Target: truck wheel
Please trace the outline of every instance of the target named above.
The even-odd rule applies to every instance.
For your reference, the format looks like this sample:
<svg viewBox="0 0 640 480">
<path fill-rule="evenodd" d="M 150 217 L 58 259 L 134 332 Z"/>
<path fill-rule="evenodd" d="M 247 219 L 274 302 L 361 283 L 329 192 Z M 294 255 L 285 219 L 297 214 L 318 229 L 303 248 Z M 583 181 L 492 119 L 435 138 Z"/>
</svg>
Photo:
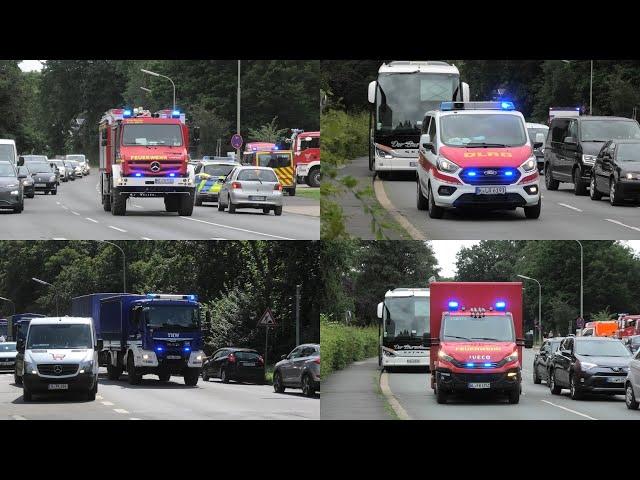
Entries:
<svg viewBox="0 0 640 480">
<path fill-rule="evenodd" d="M 312 380 L 309 374 L 305 374 L 302 380 L 302 391 L 305 396 L 309 397 L 313 397 L 315 393 L 315 391 Z"/>
<path fill-rule="evenodd" d="M 524 207 L 524 211 L 526 218 L 532 219 L 536 219 L 539 218 L 541 211 L 541 197 L 538 202 L 535 206 L 532 206 Z"/>
<path fill-rule="evenodd" d="M 193 212 L 195 200 L 194 202 L 194 194 L 195 193 L 191 192 L 187 195 L 181 195 L 180 200 L 178 211 L 178 215 L 183 216 L 191 216 Z"/>
<path fill-rule="evenodd" d="M 127 368 L 128 378 L 129 384 L 133 385 L 137 385 L 141 383 L 142 375 L 137 373 L 134 365 L 132 353 L 127 360 Z"/>
<path fill-rule="evenodd" d="M 26 402 L 31 402 L 33 398 L 32 396 L 32 392 L 28 389 L 26 385 L 24 385 L 23 390 L 23 401 Z"/>
<path fill-rule="evenodd" d="M 195 369 L 188 369 L 191 370 L 195 370 L 195 372 L 187 371 L 189 372 L 184 375 L 184 379 L 185 385 L 190 386 L 196 386 L 198 382 L 199 378 L 199 372 Z"/>
<path fill-rule="evenodd" d="M 121 369 L 110 364 L 108 364 L 107 367 L 107 376 L 109 380 L 118 380 L 121 374 Z"/>
<path fill-rule="evenodd" d="M 436 395 L 437 403 L 440 404 L 446 404 L 448 399 L 448 394 L 443 389 L 439 388 L 436 385 Z"/>
<path fill-rule="evenodd" d="M 288 190 L 288 195 L 291 196 L 295 196 L 296 192 L 296 188 L 295 186 L 289 189 Z"/>
<path fill-rule="evenodd" d="M 165 210 L 168 212 L 177 212 L 179 208 L 179 197 L 178 199 L 176 195 L 171 194 L 167 194 L 164 198 Z"/>
<path fill-rule="evenodd" d="M 320 187 L 321 173 L 320 169 L 319 167 L 316 167 L 312 168 L 307 177 L 307 178 L 306 182 L 309 187 L 311 187 L 315 188 Z"/>
<path fill-rule="evenodd" d="M 111 201 L 111 209 L 112 215 L 117 216 L 124 216 L 126 213 L 126 196 L 120 194 L 118 189 L 114 188 L 112 192 Z"/>
<path fill-rule="evenodd" d="M 94 386 L 87 394 L 87 397 L 88 401 L 95 401 L 96 396 L 98 389 L 98 379 L 96 378 Z"/>
<path fill-rule="evenodd" d="M 519 403 L 520 395 L 520 386 L 518 386 L 518 387 L 509 392 L 508 399 L 509 404 L 517 404 Z"/>
<path fill-rule="evenodd" d="M 102 195 L 102 199 L 103 207 L 104 211 L 108 212 L 111 211 L 111 196 L 109 195 Z"/>
<path fill-rule="evenodd" d="M 277 393 L 284 393 L 285 389 L 284 384 L 283 386 L 281 374 L 279 371 L 274 373 L 273 378 L 273 382 L 274 392 Z"/>
<path fill-rule="evenodd" d="M 170 378 L 170 374 L 159 374 L 158 377 L 160 382 L 168 382 Z"/>
<path fill-rule="evenodd" d="M 559 185 L 559 181 L 553 179 L 552 176 L 551 169 L 548 164 L 545 167 L 545 174 L 544 172 L 545 180 L 545 186 L 547 190 L 553 191 L 558 189 Z"/>
</svg>

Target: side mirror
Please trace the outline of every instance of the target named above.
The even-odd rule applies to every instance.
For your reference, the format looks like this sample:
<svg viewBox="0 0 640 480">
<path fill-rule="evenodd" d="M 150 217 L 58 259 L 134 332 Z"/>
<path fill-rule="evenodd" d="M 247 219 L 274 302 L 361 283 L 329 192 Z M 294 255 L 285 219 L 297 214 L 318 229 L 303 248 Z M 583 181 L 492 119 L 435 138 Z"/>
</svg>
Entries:
<svg viewBox="0 0 640 480">
<path fill-rule="evenodd" d="M 524 347 L 529 349 L 533 347 L 533 339 L 531 338 L 525 338 L 524 343 Z"/>
<path fill-rule="evenodd" d="M 383 315 L 383 302 L 379 302 L 377 306 L 377 317 L 378 319 L 382 319 Z"/>
<path fill-rule="evenodd" d="M 575 137 L 568 136 L 570 137 L 565 137 L 564 142 L 566 144 L 572 145 L 576 145 L 577 143 Z"/>
<path fill-rule="evenodd" d="M 424 142 L 423 144 L 422 142 L 422 147 L 426 150 L 431 152 L 435 154 L 435 146 L 433 143 L 429 142 Z"/>
<path fill-rule="evenodd" d="M 419 129 L 421 129 L 423 124 L 423 121 L 419 120 L 416 123 L 416 127 Z"/>
<path fill-rule="evenodd" d="M 462 100 L 463 102 L 467 102 L 470 101 L 470 91 L 469 84 L 465 82 L 463 82 L 462 85 L 462 96 L 463 96 Z"/>
<path fill-rule="evenodd" d="M 99 339 L 101 340 L 98 340 L 96 345 L 95 348 L 96 351 L 102 351 L 103 349 L 103 340 Z"/>
<path fill-rule="evenodd" d="M 368 88 L 368 102 L 372 104 L 376 103 L 375 102 L 375 98 L 377 83 L 376 81 L 373 81 L 369 83 Z"/>
<path fill-rule="evenodd" d="M 281 355 L 281 360 L 285 360 L 287 359 L 287 355 Z"/>
<path fill-rule="evenodd" d="M 23 339 L 18 339 L 17 341 L 16 348 L 19 353 L 24 353 L 25 349 L 25 344 Z"/>
<path fill-rule="evenodd" d="M 542 147 L 543 146 L 543 142 L 536 142 L 533 144 L 533 148 L 536 149 L 538 149 Z"/>
</svg>

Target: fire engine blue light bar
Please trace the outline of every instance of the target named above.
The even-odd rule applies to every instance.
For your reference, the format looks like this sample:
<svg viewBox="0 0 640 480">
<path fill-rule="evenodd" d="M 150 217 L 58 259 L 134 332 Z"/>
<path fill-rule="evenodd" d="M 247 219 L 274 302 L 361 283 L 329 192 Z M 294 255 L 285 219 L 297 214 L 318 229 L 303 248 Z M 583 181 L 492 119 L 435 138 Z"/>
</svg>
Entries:
<svg viewBox="0 0 640 480">
<path fill-rule="evenodd" d="M 172 117 L 177 118 L 175 117 L 180 117 L 181 113 L 181 112 L 177 110 L 173 110 L 172 113 Z"/>
<path fill-rule="evenodd" d="M 490 363 L 484 363 L 484 366 L 486 367 L 490 367 L 493 365 Z"/>
<path fill-rule="evenodd" d="M 497 301 L 495 304 L 496 311 L 497 310 L 504 310 L 506 307 L 506 302 L 502 301 Z"/>
<path fill-rule="evenodd" d="M 474 363 L 466 363 L 466 366 L 472 368 L 474 367 Z"/>
<path fill-rule="evenodd" d="M 456 301 L 449 301 L 448 304 L 449 309 L 452 310 L 457 310 L 459 306 L 459 303 Z"/>
<path fill-rule="evenodd" d="M 132 115 L 132 111 L 127 109 L 123 111 L 123 117 L 131 117 Z"/>
<path fill-rule="evenodd" d="M 136 178 L 137 177 L 141 177 L 143 175 L 140 173 L 135 173 Z"/>
<path fill-rule="evenodd" d="M 515 106 L 513 102 L 508 101 L 494 102 L 490 101 L 472 102 L 454 102 L 449 101 L 445 102 L 441 102 L 440 111 L 465 110 L 515 110 Z"/>
</svg>

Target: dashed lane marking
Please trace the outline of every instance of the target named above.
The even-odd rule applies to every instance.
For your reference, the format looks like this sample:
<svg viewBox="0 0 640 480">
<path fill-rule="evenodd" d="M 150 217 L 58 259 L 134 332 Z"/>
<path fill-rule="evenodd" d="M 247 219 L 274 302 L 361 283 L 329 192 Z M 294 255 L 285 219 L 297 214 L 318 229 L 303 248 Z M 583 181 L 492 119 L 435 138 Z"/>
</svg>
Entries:
<svg viewBox="0 0 640 480">
<path fill-rule="evenodd" d="M 133 417 L 131 417 L 130 420 L 141 420 L 141 418 Z"/>
<path fill-rule="evenodd" d="M 607 218 L 606 221 L 622 226 L 640 232 L 640 228 L 627 225 L 623 223 L 616 220 L 610 219 Z"/>
<path fill-rule="evenodd" d="M 91 222 L 96 223 L 100 223 L 96 220 L 88 217 L 85 217 L 85 219 Z"/>
<path fill-rule="evenodd" d="M 558 205 L 571 209 L 578 212 L 582 212 L 584 211 L 576 207 L 566 204 L 562 203 L 558 203 Z"/>
<path fill-rule="evenodd" d="M 78 216 L 81 215 L 77 212 L 73 211 L 70 212 L 73 214 Z"/>
<path fill-rule="evenodd" d="M 122 414 L 126 414 L 130 413 L 126 410 L 122 409 L 117 408 L 119 409 L 114 409 L 115 412 Z"/>
<path fill-rule="evenodd" d="M 113 226 L 110 225 L 109 228 L 116 230 L 123 233 L 126 233 L 127 231 L 123 229 Z"/>
<path fill-rule="evenodd" d="M 101 403 L 106 406 L 113 406 L 114 404 L 113 402 L 107 401 L 102 401 Z"/>
<path fill-rule="evenodd" d="M 210 222 L 189 217 L 180 216 L 181 219 L 188 220 L 198 222 L 229 229 L 241 231 L 274 238 L 285 240 L 293 240 L 295 239 L 274 235 L 264 233 L 236 227 Z"/>
<path fill-rule="evenodd" d="M 570 409 L 560 405 L 558 405 L 546 400 L 540 400 L 543 402 L 553 406 L 570 412 L 575 414 L 586 418 L 592 420 L 596 420 L 598 419 L 589 416 L 580 412 Z"/>
</svg>

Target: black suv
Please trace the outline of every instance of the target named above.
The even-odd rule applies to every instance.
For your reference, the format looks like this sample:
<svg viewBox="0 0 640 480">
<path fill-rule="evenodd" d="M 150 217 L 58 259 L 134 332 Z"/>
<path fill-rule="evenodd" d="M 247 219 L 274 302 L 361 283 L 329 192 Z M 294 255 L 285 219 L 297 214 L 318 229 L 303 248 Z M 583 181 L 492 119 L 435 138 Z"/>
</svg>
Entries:
<svg viewBox="0 0 640 480">
<path fill-rule="evenodd" d="M 563 388 L 568 388 L 572 399 L 577 400 L 583 397 L 586 392 L 594 393 L 625 394 L 625 383 L 631 359 L 631 353 L 619 339 L 607 337 L 590 337 L 568 337 L 563 340 L 551 361 L 548 385 L 552 394 L 559 395 Z"/>
<path fill-rule="evenodd" d="M 542 380 L 547 381 L 548 383 L 549 373 L 549 369 L 552 357 L 553 357 L 564 337 L 555 337 L 544 341 L 538 353 L 535 355 L 533 363 L 533 382 L 536 384 L 540 384 Z"/>
<path fill-rule="evenodd" d="M 586 195 L 591 177 L 591 171 L 597 156 L 605 142 L 612 140 L 640 140 L 640 126 L 636 120 L 620 117 L 608 117 L 582 116 L 580 117 L 556 117 L 552 119 L 546 142 L 544 154 L 545 168 L 545 185 L 548 190 L 557 190 L 561 182 L 574 183 L 574 195 Z"/>
<path fill-rule="evenodd" d="M 611 205 L 617 205 L 624 201 L 640 202 L 640 140 L 616 140 L 605 143 L 597 156 L 591 175 L 590 186 L 590 196 L 592 200 L 599 200 L 608 194 Z"/>
</svg>

